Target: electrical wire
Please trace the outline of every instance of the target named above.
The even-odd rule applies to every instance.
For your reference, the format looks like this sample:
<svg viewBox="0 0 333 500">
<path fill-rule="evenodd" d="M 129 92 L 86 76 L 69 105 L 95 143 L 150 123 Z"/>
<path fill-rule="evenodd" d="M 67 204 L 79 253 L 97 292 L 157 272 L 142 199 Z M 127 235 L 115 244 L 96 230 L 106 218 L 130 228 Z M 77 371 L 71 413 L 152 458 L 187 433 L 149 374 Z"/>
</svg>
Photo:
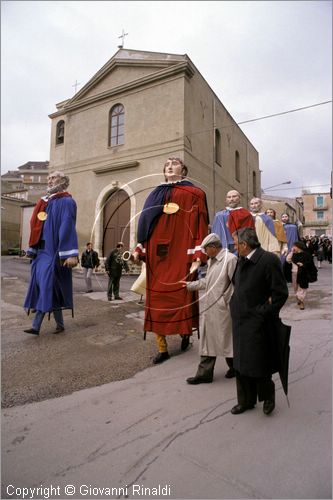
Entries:
<svg viewBox="0 0 333 500">
<path fill-rule="evenodd" d="M 237 122 L 238 125 L 248 123 L 265 119 L 273 117 L 291 113 L 311 108 L 322 105 L 327 104 L 332 102 L 332 100 L 328 100 L 330 101 L 326 101 L 307 106 L 298 108 L 274 114 L 268 115 L 261 117 L 248 120 L 240 122 Z"/>
<path fill-rule="evenodd" d="M 332 99 L 327 101 L 325 101 L 306 106 L 289 110 L 282 112 L 277 113 L 247 120 L 240 122 L 235 122 L 229 125 L 217 127 L 211 127 L 207 129 L 199 130 L 188 134 L 184 137 L 190 139 L 188 138 L 198 134 L 209 132 L 211 132 L 216 128 L 219 130 L 234 127 L 232 126 L 244 124 L 261 120 L 271 118 L 277 116 L 283 115 L 300 111 L 327 104 L 332 103 Z"/>
<path fill-rule="evenodd" d="M 330 186 L 330 183 L 326 183 L 328 184 L 317 185 L 307 186 L 302 186 L 285 188 L 271 189 L 273 190 L 267 189 L 269 190 L 265 189 L 262 190 L 264 194 L 268 191 L 283 191 L 287 190 L 304 189 L 308 189 L 312 188 L 321 187 Z"/>
</svg>

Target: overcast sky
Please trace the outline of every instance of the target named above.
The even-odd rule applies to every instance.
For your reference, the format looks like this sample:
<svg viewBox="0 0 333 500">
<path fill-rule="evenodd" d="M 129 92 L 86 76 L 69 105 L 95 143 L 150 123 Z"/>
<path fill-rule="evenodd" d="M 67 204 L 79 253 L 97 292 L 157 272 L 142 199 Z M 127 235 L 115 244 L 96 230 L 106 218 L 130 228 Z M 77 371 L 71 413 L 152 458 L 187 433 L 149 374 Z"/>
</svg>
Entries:
<svg viewBox="0 0 333 500">
<path fill-rule="evenodd" d="M 238 122 L 282 112 L 331 100 L 332 78 L 332 5 L 330 1 L 183 1 L 120 1 L 75 1 L 1 1 L 2 112 L 2 131 L 1 172 L 5 173 L 29 161 L 49 160 L 50 138 L 50 120 L 47 116 L 56 110 L 55 104 L 74 95 L 74 82 L 80 82 L 79 90 L 115 53 L 121 41 L 118 37 L 125 29 L 125 48 L 179 54 L 187 54 L 233 117 Z M 262 173 L 262 189 L 290 180 L 292 184 L 268 190 L 267 194 L 299 196 L 303 187 L 315 192 L 326 192 L 330 189 L 332 149 L 332 107 L 330 103 L 301 111 L 241 125 L 243 131 L 258 151 Z"/>
</svg>

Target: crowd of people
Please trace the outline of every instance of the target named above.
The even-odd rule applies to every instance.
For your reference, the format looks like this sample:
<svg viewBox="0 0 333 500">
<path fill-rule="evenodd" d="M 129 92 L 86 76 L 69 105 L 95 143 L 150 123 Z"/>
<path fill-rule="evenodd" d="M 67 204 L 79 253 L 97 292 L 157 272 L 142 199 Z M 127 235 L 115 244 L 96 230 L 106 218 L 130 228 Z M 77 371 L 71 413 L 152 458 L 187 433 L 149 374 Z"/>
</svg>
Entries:
<svg viewBox="0 0 333 500">
<path fill-rule="evenodd" d="M 213 382 L 216 357 L 224 357 L 227 365 L 226 378 L 236 378 L 237 404 L 230 411 L 236 415 L 252 409 L 258 401 L 263 401 L 263 412 L 268 416 L 275 408 L 275 389 L 272 377 L 276 370 L 274 347 L 270 334 L 279 319 L 279 314 L 288 297 L 288 282 L 292 283 L 299 309 L 304 311 L 306 294 L 310 283 L 317 280 L 317 270 L 323 261 L 332 262 L 332 242 L 326 237 L 301 237 L 300 224 L 290 222 L 288 213 L 278 218 L 273 207 L 263 211 L 261 198 L 255 197 L 250 200 L 249 209 L 240 206 L 241 194 L 231 189 L 226 196 L 226 207 L 216 213 L 210 226 L 205 192 L 187 179 L 188 169 L 180 157 L 169 157 L 163 167 L 164 181 L 151 192 L 145 203 L 138 222 L 137 244 L 130 256 L 134 263 L 144 263 L 146 268 L 144 332 L 155 333 L 157 352 L 152 363 L 159 364 L 169 359 L 167 336 L 180 335 L 180 351 L 186 351 L 194 332 L 200 332 L 200 359 L 196 374 L 186 379 L 189 385 Z M 73 309 L 73 297 L 71 268 L 78 264 L 79 258 L 76 230 L 76 204 L 67 190 L 69 179 L 62 172 L 56 171 L 49 175 L 47 193 L 36 206 L 32 217 L 29 256 L 32 260 L 31 279 L 24 306 L 27 311 L 35 314 L 32 327 L 24 331 L 38 336 L 45 313 L 53 313 L 56 323 L 55 334 L 65 329 L 62 313 L 63 309 Z M 119 285 L 122 273 L 129 269 L 123 254 L 124 243 L 119 242 L 106 258 L 105 269 L 109 276 L 107 300 L 120 300 Z M 98 254 L 89 241 L 80 258 L 88 293 L 92 292 L 92 274 L 100 264 Z M 200 271 L 204 265 L 208 268 L 204 276 Z M 317 268 L 312 259 L 317 258 Z"/>
</svg>

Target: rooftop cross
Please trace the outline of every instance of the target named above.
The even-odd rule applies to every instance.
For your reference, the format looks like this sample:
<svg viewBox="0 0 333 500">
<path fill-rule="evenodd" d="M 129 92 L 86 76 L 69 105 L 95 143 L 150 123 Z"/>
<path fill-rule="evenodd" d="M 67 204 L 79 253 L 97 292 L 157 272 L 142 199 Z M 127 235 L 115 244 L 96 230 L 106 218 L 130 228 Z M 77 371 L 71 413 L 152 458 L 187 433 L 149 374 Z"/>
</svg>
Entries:
<svg viewBox="0 0 333 500">
<path fill-rule="evenodd" d="M 124 44 L 124 39 L 126 35 L 127 37 L 128 33 L 126 33 L 125 34 L 124 29 L 122 29 L 122 34 L 117 38 L 122 38 L 122 42 L 121 45 L 117 46 L 120 48 L 123 48 Z"/>
<path fill-rule="evenodd" d="M 77 91 L 77 87 L 81 84 L 78 82 L 77 81 L 77 80 L 76 80 L 74 85 L 71 86 L 75 87 L 75 95 Z"/>
</svg>

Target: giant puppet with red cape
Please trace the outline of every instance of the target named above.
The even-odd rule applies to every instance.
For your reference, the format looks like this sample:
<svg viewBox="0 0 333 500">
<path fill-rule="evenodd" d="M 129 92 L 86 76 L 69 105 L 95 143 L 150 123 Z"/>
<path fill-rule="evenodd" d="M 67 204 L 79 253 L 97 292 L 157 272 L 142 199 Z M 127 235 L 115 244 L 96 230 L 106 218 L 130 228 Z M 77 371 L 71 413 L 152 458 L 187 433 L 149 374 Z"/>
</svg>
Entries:
<svg viewBox="0 0 333 500">
<path fill-rule="evenodd" d="M 236 231 L 242 228 L 249 227 L 255 228 L 255 225 L 252 214 L 246 209 L 242 207 L 226 207 L 225 209 L 216 213 L 212 225 L 212 231 L 218 235 L 222 243 L 222 246 L 235 254 L 237 254 L 232 234 Z"/>
<path fill-rule="evenodd" d="M 198 329 L 199 323 L 199 309 L 197 292 L 190 292 L 178 282 L 182 280 L 196 279 L 196 273 L 190 274 L 191 265 L 198 259 L 205 263 L 207 258 L 201 249 L 200 244 L 208 233 L 208 210 L 205 192 L 186 180 L 173 182 L 166 182 L 157 187 L 148 197 L 146 201 L 138 223 L 138 244 L 135 250 L 146 263 L 146 270 L 147 274 L 144 330 L 163 335 L 181 334 L 190 335 L 193 329 Z"/>
</svg>

